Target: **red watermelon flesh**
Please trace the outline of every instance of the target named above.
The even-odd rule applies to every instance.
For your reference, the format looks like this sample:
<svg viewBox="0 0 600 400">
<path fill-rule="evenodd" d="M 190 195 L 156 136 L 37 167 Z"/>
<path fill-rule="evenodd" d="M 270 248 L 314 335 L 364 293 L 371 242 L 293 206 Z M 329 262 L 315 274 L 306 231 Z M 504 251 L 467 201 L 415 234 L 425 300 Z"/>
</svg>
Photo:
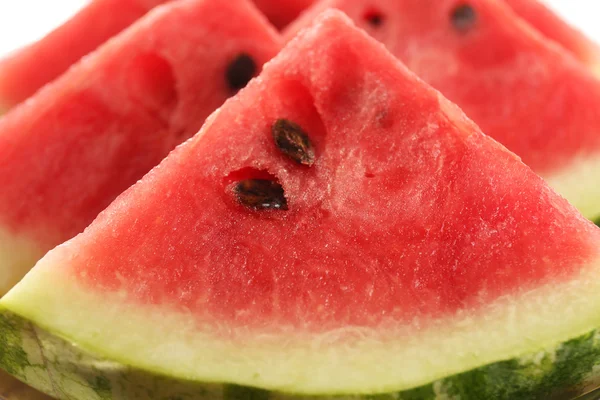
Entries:
<svg viewBox="0 0 600 400">
<path fill-rule="evenodd" d="M 355 28 L 338 12 L 328 12 L 266 66 L 261 76 L 209 118 L 201 131 L 113 203 L 85 232 L 49 253 L 1 302 L 2 306 L 65 338 L 119 362 L 175 377 L 207 382 L 226 382 L 301 393 L 336 394 L 393 390 L 424 384 L 449 371 L 456 373 L 529 349 L 593 329 L 599 304 L 576 313 L 566 313 L 588 298 L 600 265 L 600 231 L 503 146 L 483 134 L 460 110 L 419 79 L 376 42 Z"/>
<path fill-rule="evenodd" d="M 8 109 L 29 97 L 44 85 L 61 75 L 74 63 L 139 18 L 151 8 L 168 0 L 95 0 L 66 23 L 38 42 L 16 52 L 0 62 L 0 111 Z M 579 32 L 571 27 L 543 5 L 535 0 L 507 0 L 516 12 L 547 36 L 561 44 L 594 70 L 598 70 L 599 53 L 596 45 Z M 275 26 L 282 28 L 288 25 L 305 9 L 315 2 L 312 0 L 288 0 L 283 2 L 276 0 L 253 0 L 256 4 Z"/>
<path fill-rule="evenodd" d="M 400 0 L 391 2 L 384 0 L 326 0 L 317 4 L 288 29 L 288 39 L 303 26 L 308 25 L 322 9 L 333 7 L 341 9 L 376 39 L 380 41 L 415 73 L 461 107 L 485 132 L 522 157 L 523 161 L 544 177 L 588 217 L 593 218 L 600 215 L 600 186 L 595 181 L 600 172 L 600 81 L 566 52 L 546 39 L 513 12 L 504 2 L 495 0 Z"/>
<path fill-rule="evenodd" d="M 0 114 L 33 95 L 38 90 L 64 73 L 72 65 L 133 23 L 153 8 L 171 0 L 93 0 L 72 18 L 42 39 L 9 55 L 0 61 Z M 257 5 L 277 27 L 282 28 L 294 19 L 300 12 L 311 4 L 315 0 L 287 0 L 283 2 L 276 0 L 253 0 Z"/>
<path fill-rule="evenodd" d="M 568 24 L 540 1 L 538 0 L 505 0 L 518 15 L 528 22 L 543 34 L 561 45 L 581 61 L 590 67 L 595 72 L 600 73 L 600 50 L 596 44 L 579 31 Z M 580 6 L 586 6 L 590 7 L 590 12 L 594 12 L 592 3 L 584 4 L 582 2 Z"/>
<path fill-rule="evenodd" d="M 110 38 L 120 32 L 146 13 L 153 7 L 168 0 L 94 0 L 68 21 L 42 39 L 37 42 L 17 51 L 0 61 L 0 112 L 10 108 L 33 95 L 37 90 L 63 73 L 72 65 Z"/>
<path fill-rule="evenodd" d="M 280 48 L 280 40 L 274 29 L 266 24 L 261 14 L 248 1 L 218 2 L 207 0 L 194 0 L 174 3 L 154 12 L 73 68 L 69 72 L 5 116 L 0 122 L 0 265 L 1 276 L 0 292 L 6 290 L 46 251 L 83 230 L 114 198 L 164 158 L 170 150 L 197 131 L 206 117 L 249 80 Z"/>
<path fill-rule="evenodd" d="M 288 25 L 291 22 L 305 9 L 309 6 L 314 3 L 315 0 L 253 0 L 257 6 L 275 26 L 281 29 Z"/>
</svg>

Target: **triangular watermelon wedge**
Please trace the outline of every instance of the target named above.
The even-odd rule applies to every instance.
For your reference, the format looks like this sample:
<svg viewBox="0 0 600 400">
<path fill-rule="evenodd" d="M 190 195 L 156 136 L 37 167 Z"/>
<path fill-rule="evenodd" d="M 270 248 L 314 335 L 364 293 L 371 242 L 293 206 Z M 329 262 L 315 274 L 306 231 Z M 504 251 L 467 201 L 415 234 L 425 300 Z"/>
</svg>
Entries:
<svg viewBox="0 0 600 400">
<path fill-rule="evenodd" d="M 515 14 L 503 0 L 471 0 L 467 1 L 445 0 L 326 0 L 316 4 L 288 29 L 288 39 L 303 26 L 309 25 L 320 11 L 331 7 L 340 9 L 382 43 L 414 72 L 462 108 L 484 131 L 514 152 L 590 219 L 600 217 L 600 186 L 597 182 L 600 171 L 600 81 L 569 54 L 543 36 Z"/>
<path fill-rule="evenodd" d="M 93 0 L 68 21 L 42 39 L 15 52 L 0 61 L 0 113 L 23 101 L 31 96 L 41 87 L 55 79 L 63 73 L 73 64 L 113 36 L 120 32 L 157 5 L 168 0 Z"/>
<path fill-rule="evenodd" d="M 21 379 L 57 397 L 76 399 L 440 399 L 483 400 L 548 399 L 554 395 L 583 392 L 594 383 L 600 352 L 596 330 L 600 323 L 600 232 L 509 151 L 482 133 L 459 109 L 410 72 L 379 44 L 354 27 L 340 12 L 329 11 L 264 67 L 262 74 L 209 118 L 201 131 L 113 203 L 84 233 L 52 251 L 0 302 L 4 352 L 0 364 Z"/>
<path fill-rule="evenodd" d="M 279 35 L 254 6 L 246 0 L 226 1 L 190 0 L 171 3 L 153 12 L 73 68 L 66 74 L 0 120 L 0 275 L 0 296 L 20 279 L 46 251 L 79 233 L 118 195 L 156 165 L 178 144 L 197 132 L 207 116 L 245 85 L 280 48 Z"/>
</svg>

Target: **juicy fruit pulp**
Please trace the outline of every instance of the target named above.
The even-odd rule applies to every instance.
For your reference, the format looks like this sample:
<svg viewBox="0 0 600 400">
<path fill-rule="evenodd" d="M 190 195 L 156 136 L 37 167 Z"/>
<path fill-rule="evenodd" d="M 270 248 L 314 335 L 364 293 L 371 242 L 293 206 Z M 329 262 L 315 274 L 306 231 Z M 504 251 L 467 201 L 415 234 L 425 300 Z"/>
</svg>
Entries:
<svg viewBox="0 0 600 400">
<path fill-rule="evenodd" d="M 0 111 L 9 109 L 33 95 L 36 91 L 62 74 L 72 65 L 110 38 L 126 28 L 156 5 L 163 3 L 168 0 L 94 0 L 68 21 L 39 41 L 13 53 L 0 62 Z"/>
<path fill-rule="evenodd" d="M 462 108 L 484 131 L 520 156 L 524 162 L 549 181 L 553 187 L 590 219 L 600 216 L 600 186 L 595 181 L 600 172 L 600 116 L 597 110 L 600 104 L 600 81 L 572 57 L 542 36 L 514 13 L 504 2 L 496 0 L 400 0 L 396 1 L 376 0 L 326 0 L 317 4 L 290 27 L 287 33 L 289 38 L 302 27 L 311 23 L 320 10 L 331 7 L 341 9 L 370 34 L 381 42 L 414 72 Z M 381 23 L 374 26 L 371 19 L 375 13 Z"/>
<path fill-rule="evenodd" d="M 287 0 L 283 1 L 279 0 L 253 0 L 257 6 L 275 26 L 281 29 L 288 25 L 291 22 L 305 9 L 312 4 L 316 0 Z"/>
<path fill-rule="evenodd" d="M 355 28 L 337 11 L 324 15 L 264 68 L 262 75 L 210 117 L 198 135 L 180 147 L 136 185 L 118 198 L 83 234 L 50 252 L 0 303 L 5 310 L 1 317 L 14 354 L 19 349 L 30 357 L 13 368 L 19 373 L 34 368 L 28 360 L 41 350 L 57 361 L 50 367 L 69 372 L 57 389 L 47 389 L 45 378 L 30 377 L 30 383 L 44 389 L 73 393 L 72 381 L 103 381 L 104 391 L 89 398 L 119 398 L 119 393 L 156 387 L 157 379 L 199 386 L 188 398 L 239 399 L 251 392 L 266 398 L 331 397 L 390 393 L 389 397 L 414 396 L 415 389 L 435 399 L 445 378 L 473 370 L 483 378 L 470 398 L 499 389 L 508 379 L 519 380 L 535 360 L 549 360 L 567 347 L 590 360 L 573 369 L 577 374 L 555 374 L 552 362 L 527 376 L 518 391 L 540 397 L 587 382 L 598 358 L 594 330 L 598 325 L 600 284 L 595 278 L 600 267 L 600 232 L 511 153 L 483 134 L 461 111 L 416 77 L 373 40 Z M 28 338 L 32 331 L 43 340 L 40 346 Z M 72 360 L 88 368 L 68 368 Z M 500 368 L 504 377 L 495 380 L 494 372 Z M 566 364 L 577 362 L 570 354 Z"/>
<path fill-rule="evenodd" d="M 119 194 L 157 164 L 178 144 L 197 132 L 207 116 L 259 72 L 262 65 L 280 49 L 280 37 L 248 1 L 218 2 L 207 0 L 194 0 L 172 3 L 151 13 L 117 38 L 73 68 L 61 78 L 0 120 L 0 285 L 0 294 L 4 293 L 48 250 L 80 232 Z"/>
</svg>

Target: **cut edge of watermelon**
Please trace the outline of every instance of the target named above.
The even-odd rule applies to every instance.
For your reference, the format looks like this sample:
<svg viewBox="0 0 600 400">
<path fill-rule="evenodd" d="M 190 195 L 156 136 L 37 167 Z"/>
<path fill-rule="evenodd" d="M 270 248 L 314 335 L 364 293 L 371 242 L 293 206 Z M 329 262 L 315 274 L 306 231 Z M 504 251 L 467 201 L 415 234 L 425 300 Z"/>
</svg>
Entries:
<svg viewBox="0 0 600 400">
<path fill-rule="evenodd" d="M 553 189 L 564 197 L 582 213 L 587 218 L 593 221 L 600 222 L 600 186 L 597 179 L 600 175 L 600 154 L 592 157 L 581 157 L 573 162 L 567 167 L 558 172 L 547 176 L 543 176 L 548 183 Z"/>
<path fill-rule="evenodd" d="M 226 327 L 233 337 L 227 340 L 220 339 L 197 326 L 194 317 L 169 306 L 126 304 L 126 293 L 93 291 L 78 284 L 75 278 L 66 276 L 56 261 L 60 252 L 55 250 L 45 258 L 10 292 L 0 302 L 1 307 L 101 358 L 178 380 L 229 383 L 291 393 L 322 395 L 399 392 L 428 384 L 441 379 L 498 362 L 542 351 L 595 330 L 600 324 L 600 254 L 571 281 L 542 286 L 529 292 L 502 298 L 474 313 L 464 312 L 433 323 L 426 321 L 428 328 L 417 331 L 414 327 L 423 320 L 408 327 L 363 328 L 351 327 L 319 334 L 296 333 L 292 328 L 278 327 L 277 333 L 255 332 L 243 327 Z"/>
<path fill-rule="evenodd" d="M 0 226 L 0 297 L 9 291 L 31 268 L 44 254 L 40 247 L 33 241 L 9 232 Z"/>
</svg>

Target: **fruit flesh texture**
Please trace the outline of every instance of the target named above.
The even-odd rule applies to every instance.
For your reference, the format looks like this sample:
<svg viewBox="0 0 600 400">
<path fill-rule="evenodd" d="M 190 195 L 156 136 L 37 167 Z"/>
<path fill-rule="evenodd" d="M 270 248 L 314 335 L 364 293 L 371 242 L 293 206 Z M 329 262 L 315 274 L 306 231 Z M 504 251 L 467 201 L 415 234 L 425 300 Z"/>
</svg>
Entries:
<svg viewBox="0 0 600 400">
<path fill-rule="evenodd" d="M 484 131 L 521 157 L 526 164 L 552 183 L 555 188 L 581 210 L 587 218 L 594 218 L 600 214 L 600 190 L 594 179 L 600 171 L 600 115 L 596 112 L 600 99 L 600 84 L 595 76 L 558 47 L 552 44 L 520 18 L 503 1 L 489 0 L 473 0 L 468 3 L 474 9 L 474 18 L 466 30 L 459 29 L 453 24 L 451 16 L 455 9 L 465 3 L 457 0 L 435 1 L 435 8 L 431 0 L 370 1 L 356 0 L 327 0 L 317 4 L 289 28 L 286 34 L 289 38 L 303 26 L 308 25 L 321 10 L 330 7 L 339 8 L 350 16 L 357 24 L 382 43 L 414 72 L 462 108 Z M 374 13 L 382 17 L 381 24 L 373 26 L 367 17 Z"/>
<path fill-rule="evenodd" d="M 588 277 L 598 272 L 600 232 L 511 153 L 486 136 L 453 105 L 413 75 L 379 45 L 353 27 L 338 12 L 330 12 L 268 64 L 261 76 L 209 118 L 200 133 L 172 154 L 140 182 L 120 197 L 80 236 L 49 253 L 23 281 L 1 300 L 0 305 L 48 330 L 120 363 L 193 381 L 237 383 L 290 392 L 326 395 L 404 390 L 474 368 L 556 344 L 593 330 L 597 324 L 598 284 Z M 270 174 L 284 187 L 288 211 L 255 211 L 236 203 L 230 187 L 234 181 Z M 271 125 L 280 117 L 301 125 L 315 145 L 316 162 L 312 167 L 301 166 L 280 153 L 272 141 Z M 583 312 L 554 318 L 559 309 L 581 307 Z"/>
<path fill-rule="evenodd" d="M 1 247 L 0 264 L 3 277 L 14 276 L 0 290 L 5 291 L 23 275 L 44 252 L 82 231 L 114 198 L 159 162 L 174 147 L 197 131 L 210 113 L 236 92 L 230 88 L 226 75 L 230 63 L 242 53 L 252 56 L 258 69 L 278 51 L 280 44 L 277 34 L 250 3 L 240 0 L 233 2 L 216 2 L 199 0 L 176 3 L 156 11 L 72 69 L 60 79 L 8 114 L 0 122 L 0 226 Z M 22 248 L 16 260 L 11 249 L 15 246 Z"/>
<path fill-rule="evenodd" d="M 262 89 L 294 105 L 295 110 L 283 108 L 280 100 L 256 100 L 263 114 L 243 112 L 250 104 L 238 101 L 236 126 L 222 125 L 204 133 L 195 150 L 180 154 L 181 167 L 169 170 L 155 180 L 153 189 L 165 195 L 128 203 L 148 207 L 143 214 L 118 215 L 123 219 L 110 221 L 115 236 L 104 240 L 105 249 L 91 263 L 87 257 L 78 257 L 70 271 L 108 290 L 125 289 L 146 304 L 158 293 L 176 293 L 182 281 L 188 282 L 191 293 L 212 293 L 206 304 L 193 297 L 184 298 L 180 306 L 195 312 L 213 308 L 215 317 L 226 320 L 236 308 L 246 309 L 249 324 L 261 315 L 273 322 L 313 325 L 317 328 L 343 314 L 348 304 L 362 304 L 377 308 L 381 315 L 393 314 L 398 303 L 418 314 L 434 315 L 456 312 L 457 308 L 474 304 L 473 294 L 486 289 L 486 297 L 477 299 L 485 303 L 529 283 L 544 281 L 554 272 L 548 265 L 569 274 L 592 255 L 586 235 L 597 235 L 596 230 L 583 225 L 575 212 L 552 193 L 512 155 L 499 150 L 494 143 L 473 156 L 464 136 L 482 147 L 476 134 L 459 132 L 437 112 L 439 106 L 438 97 L 415 94 L 413 79 L 401 83 L 385 77 L 368 81 L 364 74 L 384 75 L 372 64 L 389 65 L 389 59 L 358 61 L 356 53 L 334 47 L 329 67 L 346 78 L 345 86 L 318 69 L 311 78 L 327 89 L 317 93 L 300 71 L 294 79 Z M 237 174 L 258 174 L 246 168 L 266 170 L 285 186 L 287 200 L 295 209 L 288 213 L 259 215 L 230 203 L 223 183 Z M 282 114 L 306 128 L 322 158 L 312 169 L 294 168 L 267 139 L 268 126 Z M 389 259 L 404 259 L 408 265 L 420 262 L 419 277 L 405 271 L 394 280 L 404 288 L 419 280 L 419 288 L 440 300 L 432 304 L 407 292 L 391 294 L 389 288 L 374 291 L 372 271 L 365 270 L 366 259 L 383 268 L 379 273 L 387 276 L 399 273 L 397 264 L 385 265 Z M 334 297 L 329 286 L 312 288 L 310 302 L 329 298 L 328 313 L 314 313 L 315 321 L 294 314 L 302 295 L 293 291 L 326 271 L 342 289 Z M 424 224 L 433 243 L 408 243 L 399 239 L 418 235 L 413 226 L 435 210 L 444 210 L 445 220 Z M 491 224 L 505 223 L 513 218 L 520 221 L 499 238 L 476 223 L 484 209 L 495 210 Z M 270 270 L 260 271 L 260 266 L 284 266 L 276 274 L 290 280 L 279 295 L 282 309 L 271 309 L 272 295 L 261 297 L 274 289 Z M 364 91 L 363 96 L 381 96 L 374 106 L 361 114 L 362 104 L 352 103 L 341 106 L 347 90 Z M 368 309 L 351 311 L 340 324 L 365 325 L 375 317 Z M 408 132 L 418 132 L 424 125 L 421 115 L 431 115 L 434 127 L 416 146 L 407 140 Z M 465 175 L 474 173 L 502 181 L 515 174 L 510 185 L 504 181 L 502 189 L 480 182 L 466 182 Z M 181 210 L 175 232 L 152 221 L 165 219 L 168 209 Z M 318 265 L 329 259 L 323 271 L 304 271 L 306 277 L 285 277 L 293 264 L 299 272 L 303 265 Z M 189 248 L 188 253 L 165 261 L 163 242 Z M 341 255 L 355 243 L 366 249 L 351 262 Z M 250 286 L 236 267 L 242 254 L 252 276 Z M 485 252 L 500 240 L 513 249 L 509 254 Z M 473 263 L 481 267 L 456 275 L 453 266 Z M 200 224 L 212 227 L 199 238 L 186 239 Z M 360 135 L 348 132 L 347 126 L 360 126 L 359 121 L 369 121 Z M 394 84 L 414 96 L 401 96 L 383 88 Z M 550 237 L 544 245 L 531 248 L 530 240 L 541 235 Z M 335 181 L 330 171 L 340 169 L 354 172 Z M 395 155 L 377 139 L 387 134 L 388 144 L 401 150 Z M 244 236 L 255 229 L 258 217 L 263 229 L 250 241 Z M 294 248 L 307 249 L 313 250 L 299 260 L 292 256 Z M 455 191 L 440 188 L 437 182 L 457 181 Z M 80 243 L 95 253 L 93 242 L 85 244 L 93 235 L 82 236 Z M 190 269 L 189 263 L 203 254 L 206 263 Z M 360 150 L 362 154 L 358 161 L 346 159 L 346 154 Z M 360 238 L 341 235 L 346 230 L 365 232 Z M 506 273 L 523 264 L 531 266 L 519 274 Z M 196 174 L 202 164 L 211 165 L 210 173 Z M 442 159 L 421 156 L 440 149 Z M 142 265 L 122 255 L 132 254 L 145 260 Z M 410 202 L 410 196 L 424 197 L 434 191 L 434 197 Z M 577 258 L 563 257 L 564 248 L 572 249 Z M 202 213 L 183 213 L 193 203 Z M 458 228 L 475 226 L 463 238 Z M 297 226 L 295 233 L 282 234 L 286 226 Z M 419 253 L 441 253 L 419 261 Z M 317 113 L 312 98 L 326 108 Z M 521 186 L 529 186 L 532 194 L 522 195 Z M 333 120 L 346 121 L 346 127 L 334 126 Z M 387 209 L 386 215 L 374 216 L 376 209 Z M 176 278 L 169 275 L 179 266 L 183 266 Z M 498 161 L 481 162 L 497 153 Z M 345 187 L 347 192 L 338 194 L 334 187 Z M 459 249 L 475 245 L 468 254 Z M 178 199 L 169 199 L 169 193 L 177 193 Z M 326 188 L 332 186 L 334 191 L 328 197 Z M 454 290 L 448 291 L 448 282 L 453 282 Z M 557 201 L 562 215 L 552 205 Z M 525 214 L 535 214 L 539 223 Z M 365 65 L 359 74 L 351 72 Z M 378 202 L 368 194 L 377 193 Z M 379 245 L 368 238 L 378 237 Z M 350 61 L 344 69 L 342 59 Z M 138 276 L 142 267 L 146 276 Z"/>
<path fill-rule="evenodd" d="M 64 73 L 68 68 L 109 39 L 119 33 L 145 14 L 153 7 L 168 0 L 94 0 L 68 21 L 42 39 L 22 49 L 16 51 L 0 61 L 0 111 L 5 111 L 20 103 L 31 96 L 39 89 Z"/>
<path fill-rule="evenodd" d="M 279 0 L 253 0 L 257 6 L 277 28 L 282 29 L 295 19 L 301 12 L 312 4 L 315 0 L 287 0 L 283 1 Z"/>
<path fill-rule="evenodd" d="M 600 50 L 596 44 L 579 31 L 564 21 L 557 15 L 539 0 L 505 0 L 516 13 L 547 37 L 555 41 L 585 64 L 596 73 L 600 73 Z"/>
</svg>

